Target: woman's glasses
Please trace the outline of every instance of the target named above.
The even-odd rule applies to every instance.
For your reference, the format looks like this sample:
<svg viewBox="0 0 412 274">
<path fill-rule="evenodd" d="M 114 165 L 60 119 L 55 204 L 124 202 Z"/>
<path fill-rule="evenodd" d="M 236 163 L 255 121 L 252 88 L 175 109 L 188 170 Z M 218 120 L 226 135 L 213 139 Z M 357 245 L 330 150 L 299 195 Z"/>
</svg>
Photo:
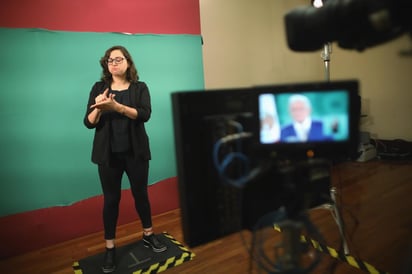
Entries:
<svg viewBox="0 0 412 274">
<path fill-rule="evenodd" d="M 111 58 L 107 59 L 106 63 L 112 65 L 115 64 L 121 64 L 125 58 L 121 57 L 117 57 L 115 58 Z"/>
</svg>

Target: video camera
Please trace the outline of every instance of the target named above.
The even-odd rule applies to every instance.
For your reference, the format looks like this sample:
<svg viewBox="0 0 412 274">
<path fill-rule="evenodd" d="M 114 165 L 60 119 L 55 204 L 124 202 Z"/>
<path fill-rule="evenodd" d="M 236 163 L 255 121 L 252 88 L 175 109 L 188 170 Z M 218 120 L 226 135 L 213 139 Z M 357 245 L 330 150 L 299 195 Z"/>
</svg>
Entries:
<svg viewBox="0 0 412 274">
<path fill-rule="evenodd" d="M 316 230 L 300 213 L 304 210 L 318 205 L 329 200 L 330 182 L 329 163 L 345 159 L 355 159 L 358 147 L 358 130 L 360 114 L 360 100 L 357 80 L 303 83 L 246 88 L 176 92 L 172 93 L 172 103 L 178 184 L 184 241 L 191 247 L 197 246 L 245 229 L 253 231 L 253 241 L 259 230 L 266 226 L 273 230 L 273 225 L 284 218 L 293 222 L 283 223 L 286 237 L 283 243 L 284 255 L 277 258 L 284 263 L 281 268 L 269 260 L 264 265 L 258 260 L 259 266 L 271 273 L 308 273 L 317 262 L 317 258 L 306 268 L 302 268 L 298 261 L 301 251 L 299 237 L 302 222 L 309 233 L 316 234 Z M 321 9 L 312 6 L 295 8 L 285 16 L 286 31 L 289 48 L 296 51 L 312 51 L 320 49 L 327 43 L 335 41 L 343 48 L 360 50 L 389 41 L 407 32 L 412 32 L 411 7 L 407 0 L 328 0 Z M 302 119 L 303 113 L 311 114 L 310 118 Z"/>
<path fill-rule="evenodd" d="M 285 253 L 277 259 L 284 262 L 282 269 L 290 272 L 268 271 L 268 273 L 296 273 L 289 271 L 308 270 L 317 264 L 320 254 L 315 252 L 314 260 L 307 266 L 303 267 L 297 263 L 302 247 L 299 241 L 299 233 L 304 229 L 319 240 L 319 235 L 304 213 L 307 209 L 333 202 L 330 193 L 330 161 L 350 158 L 357 151 L 360 110 L 358 90 L 358 83 L 355 79 L 344 81 L 300 83 L 244 88 L 172 92 L 172 104 L 176 155 L 177 175 L 184 242 L 192 247 L 204 244 L 230 234 L 244 230 L 252 231 L 253 238 L 251 246 L 261 249 L 264 245 L 261 236 L 266 227 L 272 231 L 275 222 L 281 227 L 286 237 L 282 245 Z M 291 134 L 289 126 L 294 123 L 292 119 L 302 117 L 301 110 L 292 109 L 302 107 L 301 98 L 306 98 L 305 113 L 310 115 L 314 130 L 309 130 L 304 138 L 300 139 L 298 135 Z M 268 270 L 276 267 L 272 265 L 261 265 L 264 252 L 256 250 L 259 254 L 253 255 L 260 268 Z M 297 111 L 299 115 L 291 115 L 293 111 Z"/>
<path fill-rule="evenodd" d="M 358 144 L 359 102 L 357 80 L 318 82 L 204 91 L 189 91 L 172 93 L 172 103 L 175 137 L 177 172 L 182 220 L 185 242 L 190 246 L 196 246 L 243 229 L 252 229 L 260 217 L 286 204 L 289 209 L 289 214 L 296 215 L 305 207 L 312 206 L 316 201 L 315 195 L 322 193 L 329 194 L 329 171 L 323 160 L 347 159 L 357 151 Z M 282 134 L 282 129 L 293 123 L 289 114 L 289 101 L 298 95 L 307 97 L 311 104 L 312 121 L 317 121 L 315 131 L 305 139 L 299 140 L 287 132 Z M 313 199 L 306 204 L 304 196 Z M 264 123 L 270 120 L 270 126 Z"/>
</svg>

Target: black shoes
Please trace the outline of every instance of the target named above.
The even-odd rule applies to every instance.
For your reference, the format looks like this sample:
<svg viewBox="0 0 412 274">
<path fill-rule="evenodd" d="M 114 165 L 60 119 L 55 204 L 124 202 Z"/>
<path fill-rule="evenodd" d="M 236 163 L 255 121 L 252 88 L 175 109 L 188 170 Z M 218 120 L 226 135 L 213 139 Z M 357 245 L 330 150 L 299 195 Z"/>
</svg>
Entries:
<svg viewBox="0 0 412 274">
<path fill-rule="evenodd" d="M 116 251 L 114 246 L 113 248 L 106 248 L 106 252 L 104 256 L 104 260 L 102 268 L 103 273 L 110 273 L 114 272 L 115 268 L 116 268 L 115 263 L 115 255 Z"/>
<path fill-rule="evenodd" d="M 152 234 L 150 235 L 144 235 L 143 238 L 143 243 L 145 247 L 150 248 L 155 252 L 157 252 L 157 253 L 165 251 L 167 248 L 167 246 L 160 242 L 155 235 L 156 234 Z"/>
<path fill-rule="evenodd" d="M 115 247 L 111 248 L 106 248 L 102 269 L 103 273 L 111 273 L 115 271 L 116 267 L 115 256 L 116 258 L 116 251 Z M 160 242 L 155 235 L 156 234 L 152 234 L 148 236 L 144 235 L 143 238 L 143 243 L 145 247 L 150 248 L 155 252 L 159 253 L 165 251 L 167 248 L 167 246 Z"/>
</svg>

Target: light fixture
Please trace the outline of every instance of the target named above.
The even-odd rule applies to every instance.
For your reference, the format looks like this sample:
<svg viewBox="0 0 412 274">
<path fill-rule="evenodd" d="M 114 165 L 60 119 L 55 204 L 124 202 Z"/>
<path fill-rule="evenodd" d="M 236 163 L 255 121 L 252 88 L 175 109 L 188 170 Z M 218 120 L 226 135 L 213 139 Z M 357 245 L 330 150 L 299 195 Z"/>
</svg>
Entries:
<svg viewBox="0 0 412 274">
<path fill-rule="evenodd" d="M 315 8 L 319 8 L 323 6 L 323 1 L 321 0 L 312 0 L 312 4 Z"/>
</svg>

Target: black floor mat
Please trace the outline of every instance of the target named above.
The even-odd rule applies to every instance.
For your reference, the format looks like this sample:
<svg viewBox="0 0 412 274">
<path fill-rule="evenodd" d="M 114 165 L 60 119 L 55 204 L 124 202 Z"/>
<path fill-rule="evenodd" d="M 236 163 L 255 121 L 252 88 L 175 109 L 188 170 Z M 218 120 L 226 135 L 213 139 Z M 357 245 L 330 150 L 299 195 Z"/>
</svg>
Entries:
<svg viewBox="0 0 412 274">
<path fill-rule="evenodd" d="M 168 234 L 165 232 L 158 235 L 158 239 L 164 243 L 168 247 L 166 251 L 159 253 L 155 253 L 149 248 L 144 247 L 142 240 L 121 247 L 117 247 L 116 252 L 116 270 L 112 273 L 121 274 L 131 274 L 158 273 L 193 259 L 194 254 Z M 101 268 L 104 255 L 104 251 L 102 253 L 85 258 L 78 261 L 73 264 L 73 269 L 75 274 L 99 274 L 103 273 Z"/>
</svg>

